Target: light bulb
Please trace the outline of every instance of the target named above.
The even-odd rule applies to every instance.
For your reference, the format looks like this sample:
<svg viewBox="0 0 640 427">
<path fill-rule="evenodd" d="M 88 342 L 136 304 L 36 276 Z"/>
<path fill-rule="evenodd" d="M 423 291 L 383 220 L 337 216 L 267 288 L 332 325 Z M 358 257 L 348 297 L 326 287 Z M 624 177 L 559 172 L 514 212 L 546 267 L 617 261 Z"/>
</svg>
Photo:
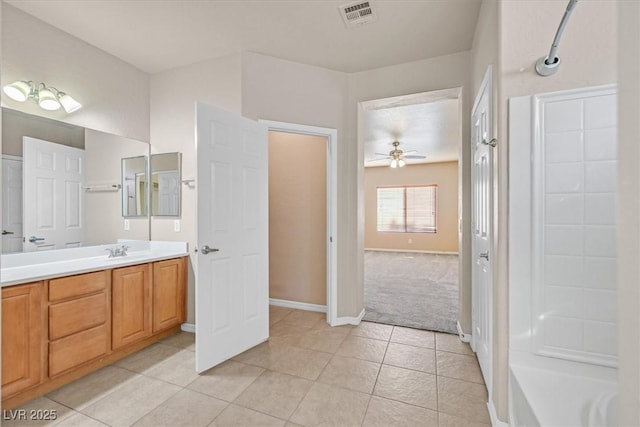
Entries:
<svg viewBox="0 0 640 427">
<path fill-rule="evenodd" d="M 405 166 L 406 163 L 405 162 L 403 159 L 399 159 L 398 162 L 398 166 L 401 167 Z"/>
<path fill-rule="evenodd" d="M 81 108 L 82 106 L 81 104 L 69 95 L 59 91 L 58 95 L 58 99 L 67 113 L 73 112 Z"/>
<path fill-rule="evenodd" d="M 44 88 L 39 90 L 38 95 L 38 103 L 40 107 L 46 110 L 53 111 L 59 109 L 61 105 L 58 101 L 55 95 L 48 89 Z"/>
<path fill-rule="evenodd" d="M 29 83 L 24 81 L 17 81 L 8 85 L 4 86 L 3 90 L 7 96 L 16 101 L 22 102 L 26 101 L 31 91 L 31 87 Z"/>
<path fill-rule="evenodd" d="M 398 166 L 398 160 L 396 159 L 392 159 L 390 165 L 391 168 L 397 168 Z"/>
</svg>

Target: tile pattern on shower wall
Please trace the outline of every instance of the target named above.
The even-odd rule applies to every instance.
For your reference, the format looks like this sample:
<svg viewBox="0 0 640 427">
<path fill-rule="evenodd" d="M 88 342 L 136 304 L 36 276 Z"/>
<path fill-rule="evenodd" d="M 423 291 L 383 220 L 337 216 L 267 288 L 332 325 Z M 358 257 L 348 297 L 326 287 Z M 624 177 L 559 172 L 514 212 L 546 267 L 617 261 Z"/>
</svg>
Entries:
<svg viewBox="0 0 640 427">
<path fill-rule="evenodd" d="M 613 360 L 617 352 L 616 297 L 616 95 L 591 94 L 576 98 L 547 100 L 542 106 L 541 136 L 543 155 L 543 174 L 541 223 L 543 231 L 541 251 L 543 269 L 541 281 L 537 283 L 539 299 L 537 318 L 541 319 L 541 350 L 546 350 L 573 358 L 577 355 L 587 362 L 591 356 L 598 360 Z"/>
</svg>

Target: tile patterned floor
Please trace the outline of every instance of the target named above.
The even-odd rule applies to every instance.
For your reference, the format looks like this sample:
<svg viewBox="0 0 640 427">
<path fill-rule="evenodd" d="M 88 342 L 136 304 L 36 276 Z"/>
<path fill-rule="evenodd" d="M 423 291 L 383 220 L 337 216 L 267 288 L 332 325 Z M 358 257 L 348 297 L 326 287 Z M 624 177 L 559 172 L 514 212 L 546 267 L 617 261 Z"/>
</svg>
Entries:
<svg viewBox="0 0 640 427">
<path fill-rule="evenodd" d="M 477 361 L 468 345 L 459 341 L 457 336 L 365 322 L 358 326 L 329 327 L 320 313 L 299 311 L 270 306 L 271 336 L 270 340 L 198 376 L 194 371 L 194 335 L 186 333 L 175 335 L 25 405 L 23 409 L 57 409 L 58 419 L 51 423 L 3 421 L 4 426 L 28 425 L 87 426 L 316 426 L 433 426 L 447 427 L 488 426 L 490 421 L 486 406 L 487 394 Z"/>
</svg>

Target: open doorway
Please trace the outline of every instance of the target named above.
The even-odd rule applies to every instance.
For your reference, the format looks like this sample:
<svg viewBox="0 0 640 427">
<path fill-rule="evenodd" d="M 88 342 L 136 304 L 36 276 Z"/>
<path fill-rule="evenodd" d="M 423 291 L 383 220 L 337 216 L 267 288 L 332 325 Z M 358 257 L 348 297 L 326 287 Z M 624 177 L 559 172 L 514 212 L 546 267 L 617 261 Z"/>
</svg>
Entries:
<svg viewBox="0 0 640 427">
<path fill-rule="evenodd" d="M 364 155 L 363 191 L 364 195 L 364 291 L 365 320 L 401 326 L 452 333 L 456 333 L 459 304 L 459 229 L 461 120 L 460 88 L 370 101 L 361 103 L 359 122 Z"/>
<path fill-rule="evenodd" d="M 268 127 L 269 161 L 269 305 L 326 313 L 327 322 L 333 324 L 337 316 L 335 255 L 334 242 L 336 219 L 334 146 L 336 139 L 336 130 L 286 123 L 265 121 Z"/>
</svg>

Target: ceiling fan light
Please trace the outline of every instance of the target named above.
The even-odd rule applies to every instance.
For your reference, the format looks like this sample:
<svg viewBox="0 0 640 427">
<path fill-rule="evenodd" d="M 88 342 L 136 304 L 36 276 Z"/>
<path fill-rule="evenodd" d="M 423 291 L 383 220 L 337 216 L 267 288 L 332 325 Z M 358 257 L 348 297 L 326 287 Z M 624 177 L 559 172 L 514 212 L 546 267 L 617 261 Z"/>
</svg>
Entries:
<svg viewBox="0 0 640 427">
<path fill-rule="evenodd" d="M 399 163 L 397 159 L 392 159 L 390 165 L 391 168 L 396 168 L 398 167 L 398 163 Z"/>
<path fill-rule="evenodd" d="M 52 91 L 48 89 L 44 88 L 39 90 L 38 95 L 38 103 L 40 107 L 46 110 L 53 111 L 59 109 L 61 105 Z"/>
<path fill-rule="evenodd" d="M 17 81 L 3 87 L 4 93 L 12 99 L 19 102 L 23 102 L 27 100 L 29 95 L 31 91 L 31 86 L 28 82 L 22 81 Z"/>
<path fill-rule="evenodd" d="M 401 167 L 405 166 L 406 162 L 402 159 L 398 159 L 397 162 L 398 162 L 398 166 Z"/>
<path fill-rule="evenodd" d="M 60 103 L 67 113 L 73 112 L 81 108 L 83 104 L 81 104 L 69 95 L 61 92 L 58 95 L 58 99 Z"/>
</svg>

